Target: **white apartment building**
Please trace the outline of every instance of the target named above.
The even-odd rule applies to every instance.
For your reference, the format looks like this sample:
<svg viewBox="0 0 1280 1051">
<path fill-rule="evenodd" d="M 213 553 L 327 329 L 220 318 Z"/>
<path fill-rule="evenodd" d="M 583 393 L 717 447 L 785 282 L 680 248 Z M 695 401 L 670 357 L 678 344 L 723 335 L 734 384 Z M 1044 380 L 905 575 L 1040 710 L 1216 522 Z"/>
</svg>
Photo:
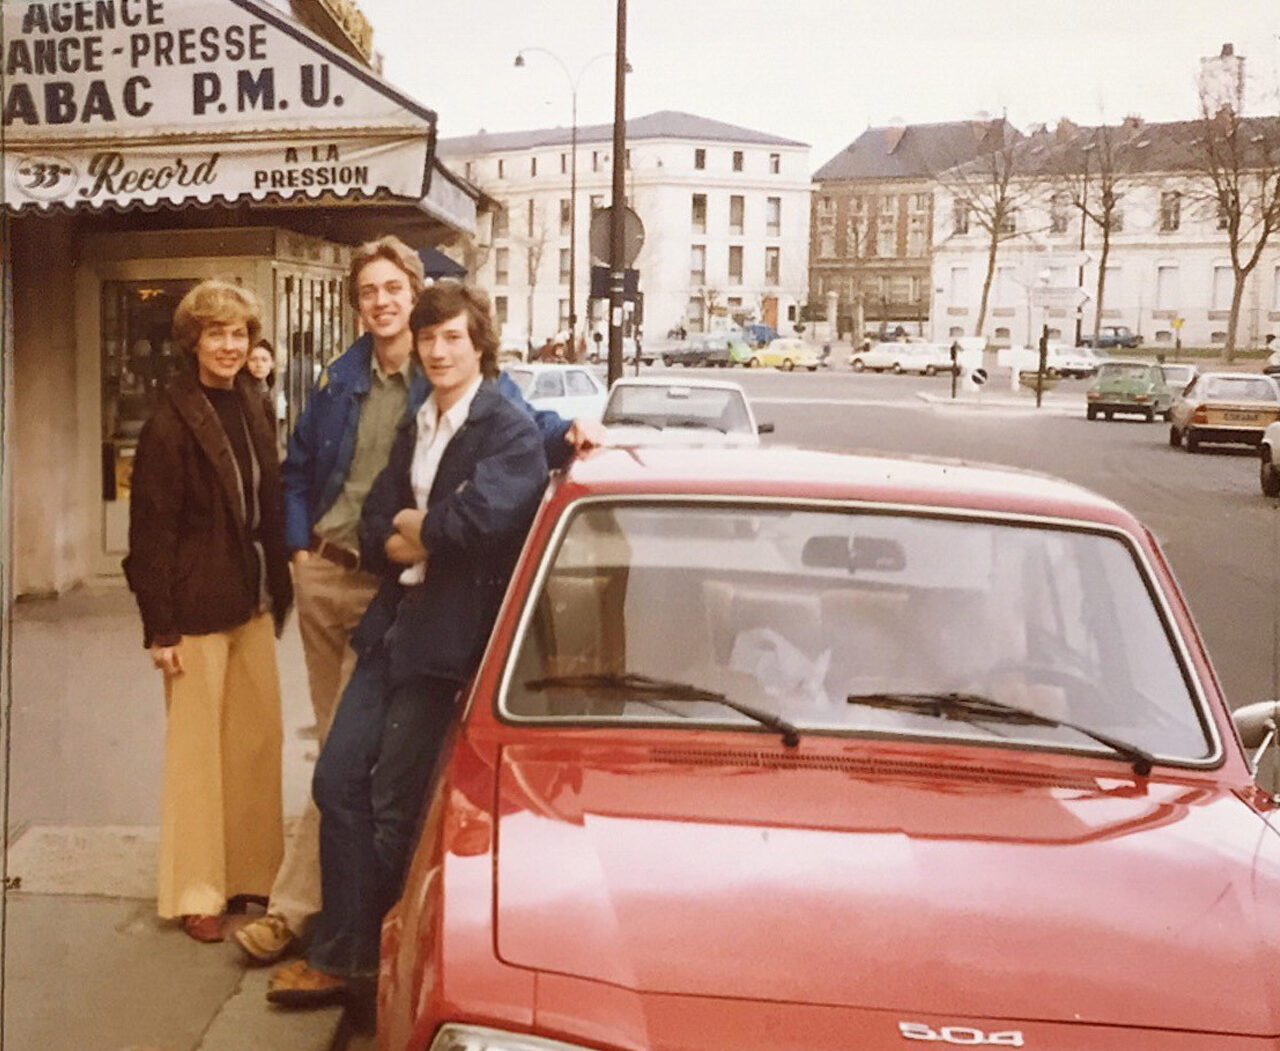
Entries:
<svg viewBox="0 0 1280 1051">
<path fill-rule="evenodd" d="M 1021 142 L 1014 153 L 1016 211 L 1007 219 L 1007 236 L 999 245 L 983 332 L 974 332 L 991 239 L 945 175 L 936 190 L 931 325 L 933 340 L 981 333 L 995 346 L 1032 346 L 1047 323 L 1051 339 L 1072 343 L 1077 335 L 1077 311 L 1066 305 L 1038 306 L 1037 286 L 1079 287 L 1090 297 L 1078 311 L 1079 330 L 1088 337 L 1096 325 L 1125 325 L 1142 335 L 1147 345 L 1210 347 L 1225 344 L 1234 280 L 1225 225 L 1199 166 L 1204 132 L 1200 121 L 1149 123 L 1133 117 L 1106 131 L 1111 137 L 1117 196 L 1100 318 L 1095 300 L 1101 252 L 1101 228 L 1083 217 L 1063 188 L 1061 161 L 1065 142 L 1068 150 L 1096 141 L 1099 130 L 1062 125 L 1055 131 L 1040 130 Z M 1245 285 L 1236 338 L 1237 349 L 1262 346 L 1267 333 L 1280 333 L 1280 242 L 1272 238 Z M 1254 144 L 1277 139 L 1277 117 L 1244 119 L 1244 128 Z M 1100 189 L 1095 162 L 1089 191 L 1095 206 Z"/>
<path fill-rule="evenodd" d="M 721 327 L 733 321 L 761 321 L 791 333 L 807 291 L 810 180 L 807 144 L 684 113 L 663 111 L 627 121 L 626 195 L 644 225 L 645 242 L 636 262 L 643 301 L 643 332 L 656 339 L 682 324 L 689 332 Z M 477 284 L 490 292 L 505 334 L 539 344 L 550 335 L 569 329 L 570 218 L 576 213 L 576 311 L 579 333 L 604 326 L 605 302 L 588 303 L 592 260 L 587 237 L 592 213 L 612 200 L 612 125 L 578 127 L 576 207 L 571 186 L 571 128 L 557 128 L 441 139 L 437 154 L 502 206 L 484 222 L 465 260 Z"/>
</svg>

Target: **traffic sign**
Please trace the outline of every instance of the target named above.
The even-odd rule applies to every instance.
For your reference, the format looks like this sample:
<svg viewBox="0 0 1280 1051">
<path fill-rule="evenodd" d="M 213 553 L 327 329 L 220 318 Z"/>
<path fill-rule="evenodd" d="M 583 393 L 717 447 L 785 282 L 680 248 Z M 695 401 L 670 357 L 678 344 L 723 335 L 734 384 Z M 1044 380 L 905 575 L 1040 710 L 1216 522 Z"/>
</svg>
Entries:
<svg viewBox="0 0 1280 1051">
<path fill-rule="evenodd" d="M 612 206 L 605 206 L 592 213 L 589 232 L 589 244 L 593 262 L 604 266 L 611 265 L 611 226 Z M 645 237 L 643 224 L 636 212 L 628 206 L 624 206 L 623 221 L 623 267 L 630 267 L 634 264 L 644 243 Z"/>
<path fill-rule="evenodd" d="M 1091 298 L 1079 286 L 1036 286 L 1031 289 L 1031 297 L 1033 306 L 1040 308 L 1050 308 L 1048 307 L 1075 309 L 1081 306 Z"/>
<path fill-rule="evenodd" d="M 980 387 L 986 384 L 989 378 L 988 374 L 985 368 L 979 367 L 971 371 L 969 375 L 973 383 Z"/>
<path fill-rule="evenodd" d="M 1171 322 L 1172 329 L 1179 330 L 1183 327 L 1185 319 L 1179 316 L 1175 316 Z"/>
</svg>

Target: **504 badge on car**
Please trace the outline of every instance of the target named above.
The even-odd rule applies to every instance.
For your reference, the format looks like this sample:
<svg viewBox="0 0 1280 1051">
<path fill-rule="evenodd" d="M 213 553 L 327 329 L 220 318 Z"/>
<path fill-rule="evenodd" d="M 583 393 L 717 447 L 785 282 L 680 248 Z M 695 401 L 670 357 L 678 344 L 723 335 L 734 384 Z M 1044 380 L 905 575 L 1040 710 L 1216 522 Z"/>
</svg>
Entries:
<svg viewBox="0 0 1280 1051">
<path fill-rule="evenodd" d="M 936 1029 L 926 1024 L 914 1022 L 898 1022 L 899 1032 L 905 1039 L 926 1042 L 938 1042 L 962 1046 L 985 1046 L 1024 1047 L 1023 1032 L 1014 1030 L 987 1033 L 975 1028 L 960 1026 L 946 1026 Z"/>
</svg>

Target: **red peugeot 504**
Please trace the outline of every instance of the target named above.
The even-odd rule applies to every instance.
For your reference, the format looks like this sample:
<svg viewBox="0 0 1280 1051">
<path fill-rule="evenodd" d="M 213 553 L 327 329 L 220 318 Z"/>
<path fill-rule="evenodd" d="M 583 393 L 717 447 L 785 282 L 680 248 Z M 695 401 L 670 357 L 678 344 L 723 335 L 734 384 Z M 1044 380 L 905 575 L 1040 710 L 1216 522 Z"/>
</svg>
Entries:
<svg viewBox="0 0 1280 1051">
<path fill-rule="evenodd" d="M 403 898 L 385 921 L 378 1021 L 381 1048 L 446 1051 L 891 1049 L 930 1044 L 1078 1051 L 1163 1048 L 1202 1051 L 1280 1047 L 1280 837 L 1182 597 L 1150 533 L 1122 508 L 1083 489 L 1038 475 L 962 464 L 777 450 L 616 449 L 578 462 L 552 485 L 539 513 L 435 784 Z"/>
</svg>

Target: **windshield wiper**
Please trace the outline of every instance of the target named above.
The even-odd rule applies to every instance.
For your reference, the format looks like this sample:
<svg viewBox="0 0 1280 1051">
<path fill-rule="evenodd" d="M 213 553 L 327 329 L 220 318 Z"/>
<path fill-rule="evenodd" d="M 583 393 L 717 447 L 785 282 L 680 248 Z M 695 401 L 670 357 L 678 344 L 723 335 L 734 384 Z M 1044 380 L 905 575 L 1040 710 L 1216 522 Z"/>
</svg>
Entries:
<svg viewBox="0 0 1280 1051">
<path fill-rule="evenodd" d="M 850 694 L 846 699 L 847 703 L 963 721 L 985 721 L 1070 729 L 1103 744 L 1130 762 L 1136 775 L 1147 776 L 1153 768 L 1155 758 L 1143 749 L 1100 731 L 977 694 L 958 692 L 900 692 L 896 693 Z"/>
<path fill-rule="evenodd" d="M 663 430 L 662 426 L 649 418 L 620 416 L 611 418 L 602 422 L 607 426 L 647 426 L 659 430 Z"/>
<path fill-rule="evenodd" d="M 586 674 L 554 676 L 526 681 L 524 687 L 534 691 L 558 689 L 588 689 L 631 694 L 643 699 L 655 699 L 672 702 L 704 702 L 718 704 L 731 709 L 781 734 L 784 746 L 795 747 L 799 742 L 799 729 L 780 716 L 731 699 L 723 694 L 678 681 L 661 679 L 638 673 L 628 672 L 612 674 Z"/>
<path fill-rule="evenodd" d="M 727 429 L 718 426 L 708 421 L 683 418 L 669 421 L 666 426 L 676 428 L 709 429 L 723 433 L 727 433 Z"/>
</svg>

